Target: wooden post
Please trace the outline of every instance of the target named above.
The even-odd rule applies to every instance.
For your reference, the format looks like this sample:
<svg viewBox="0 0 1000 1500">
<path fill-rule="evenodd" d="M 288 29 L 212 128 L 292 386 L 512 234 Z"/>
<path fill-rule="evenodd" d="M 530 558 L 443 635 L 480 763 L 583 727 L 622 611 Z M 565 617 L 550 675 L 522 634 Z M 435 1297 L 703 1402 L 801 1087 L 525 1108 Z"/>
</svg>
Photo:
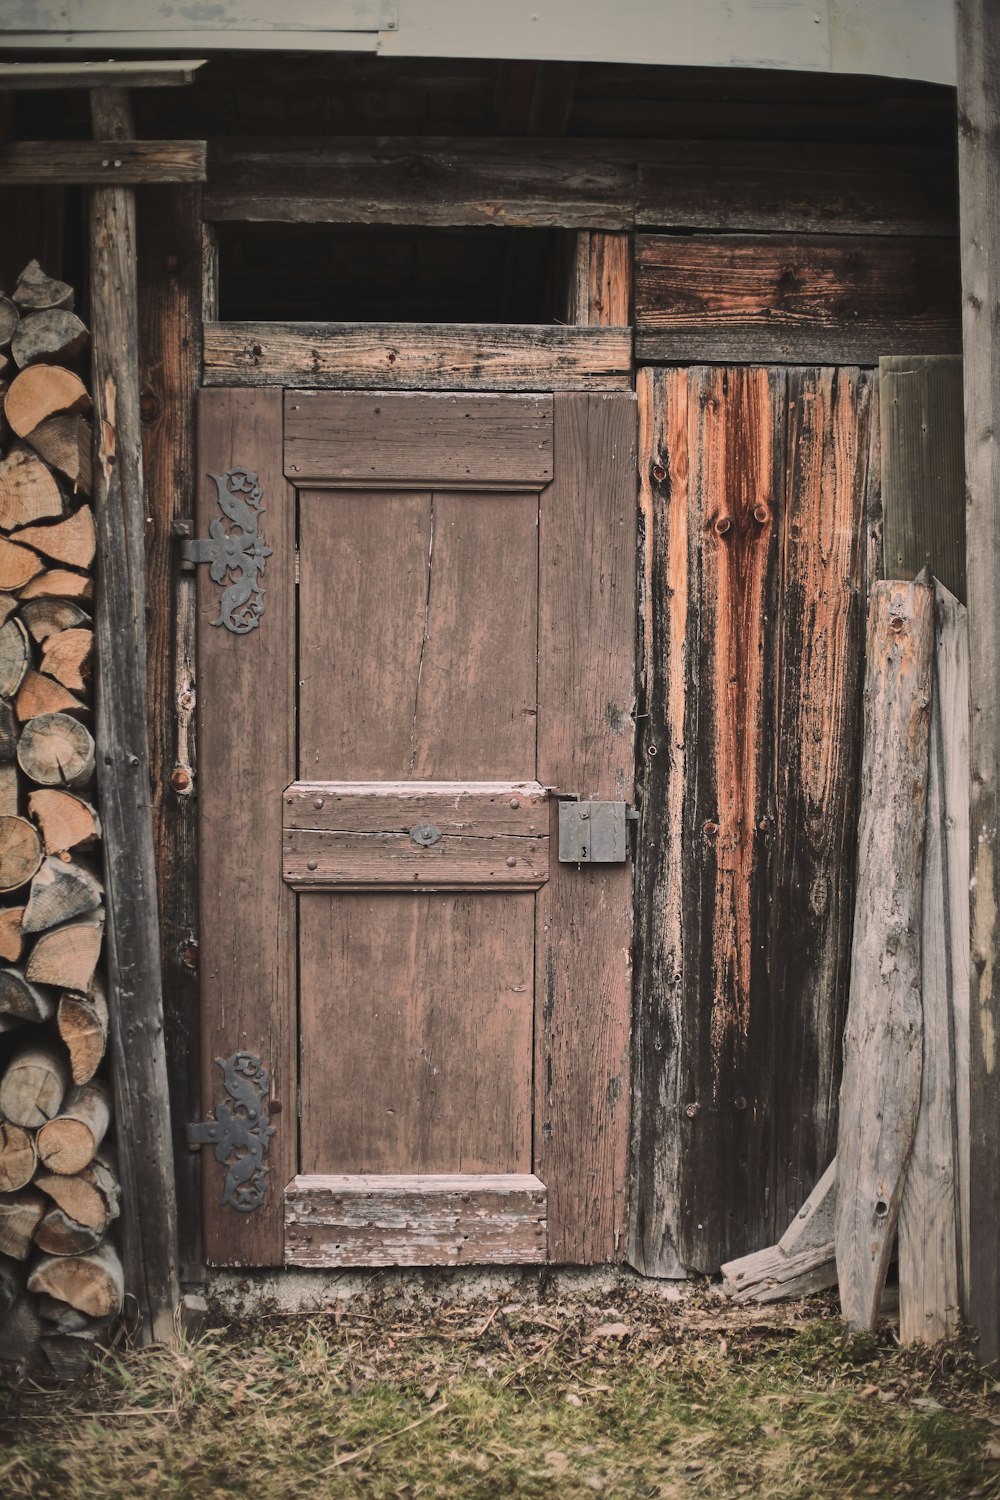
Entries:
<svg viewBox="0 0 1000 1500">
<path fill-rule="evenodd" d="M 140 366 L 147 524 L 146 569 L 148 648 L 147 676 L 154 835 L 157 862 L 163 956 L 165 1040 L 175 1141 L 182 1139 L 186 1123 L 199 1117 L 201 1105 L 198 1050 L 190 1045 L 200 1028 L 197 960 L 197 885 L 194 727 L 195 577 L 173 568 L 173 521 L 195 515 L 194 403 L 200 375 L 203 259 L 200 187 L 147 187 L 138 198 Z M 182 1279 L 194 1280 L 200 1272 L 201 1153 L 181 1151 L 177 1160 L 179 1253 Z"/>
<path fill-rule="evenodd" d="M 165 1055 L 156 878 L 151 820 L 146 671 L 144 516 L 138 375 L 135 195 L 129 188 L 96 188 L 91 195 L 91 301 L 93 332 L 94 461 L 93 486 L 100 578 L 95 614 L 98 774 L 104 841 L 111 1032 L 122 1187 L 126 1285 L 137 1300 L 142 1337 L 169 1340 L 178 1301 L 176 1202 Z M 132 137 L 128 97 L 122 90 L 103 88 L 91 91 L 94 135 L 107 140 Z"/>
<path fill-rule="evenodd" d="M 986 1365 L 1000 1360 L 1000 1256 L 996 1253 L 1000 1226 L 1000 1074 L 998 1050 L 1000 869 L 1000 594 L 995 586 L 1000 563 L 1000 387 L 997 377 L 1000 344 L 995 315 L 1000 294 L 1000 184 L 996 167 L 1000 156 L 1000 0 L 958 0 L 958 101 L 961 259 L 962 266 L 968 605 L 969 612 L 971 704 L 970 734 L 972 887 L 972 940 L 970 1068 L 971 1104 L 970 1179 L 970 1263 L 967 1316 L 979 1335 L 979 1354 Z"/>
</svg>

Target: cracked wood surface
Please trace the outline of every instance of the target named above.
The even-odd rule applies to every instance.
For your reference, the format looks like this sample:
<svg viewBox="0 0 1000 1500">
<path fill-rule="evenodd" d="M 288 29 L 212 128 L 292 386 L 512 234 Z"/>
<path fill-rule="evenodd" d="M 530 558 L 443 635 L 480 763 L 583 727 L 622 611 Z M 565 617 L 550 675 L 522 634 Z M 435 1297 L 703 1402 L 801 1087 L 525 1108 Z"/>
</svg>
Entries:
<svg viewBox="0 0 1000 1500">
<path fill-rule="evenodd" d="M 396 1176 L 355 1175 L 297 1176 L 286 1189 L 286 1264 L 313 1267 L 364 1265 L 406 1266 L 540 1263 L 546 1259 L 546 1188 L 535 1175 L 467 1174 Z"/>
<path fill-rule="evenodd" d="M 838 1140 L 836 1254 L 843 1314 L 853 1328 L 874 1329 L 889 1263 L 920 1102 L 923 1024 L 921 997 L 921 915 L 930 714 L 934 648 L 934 590 L 921 583 L 878 582 L 874 585 L 868 622 L 864 741 L 856 903 Z"/>
</svg>

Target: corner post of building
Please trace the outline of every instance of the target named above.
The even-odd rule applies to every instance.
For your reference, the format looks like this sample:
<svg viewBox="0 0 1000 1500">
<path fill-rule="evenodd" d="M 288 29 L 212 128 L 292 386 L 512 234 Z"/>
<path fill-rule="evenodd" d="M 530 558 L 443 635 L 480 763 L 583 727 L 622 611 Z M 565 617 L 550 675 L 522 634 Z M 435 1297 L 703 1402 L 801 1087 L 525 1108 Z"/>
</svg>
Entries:
<svg viewBox="0 0 1000 1500">
<path fill-rule="evenodd" d="M 137 1302 L 140 1338 L 167 1341 L 173 1336 L 179 1299 L 176 1198 L 165 1048 L 156 872 L 152 828 L 146 673 L 145 518 L 140 424 L 135 193 L 130 187 L 94 187 L 90 201 L 91 304 L 93 341 L 94 499 L 99 571 L 95 614 L 98 776 L 104 834 L 108 969 L 112 997 L 111 1032 L 122 1187 L 126 1288 Z M 91 90 L 92 126 L 97 139 L 125 140 L 133 137 L 129 95 L 121 88 L 101 87 Z"/>
<path fill-rule="evenodd" d="M 958 124 L 963 323 L 967 553 L 971 688 L 971 1014 L 970 1271 L 964 1312 L 979 1335 L 980 1360 L 989 1366 L 1000 1360 L 1000 1257 L 996 1254 L 1000 1220 L 1000 1067 L 1000 966 L 998 959 L 1000 899 L 1000 589 L 1000 348 L 997 301 L 1000 294 L 1000 0 L 958 0 Z"/>
</svg>

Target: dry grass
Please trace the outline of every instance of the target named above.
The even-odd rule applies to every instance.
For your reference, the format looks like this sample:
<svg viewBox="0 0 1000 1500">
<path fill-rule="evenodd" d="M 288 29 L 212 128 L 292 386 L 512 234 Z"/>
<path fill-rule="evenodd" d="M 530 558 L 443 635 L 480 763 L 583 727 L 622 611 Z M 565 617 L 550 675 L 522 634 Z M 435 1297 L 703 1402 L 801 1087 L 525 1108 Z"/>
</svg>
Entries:
<svg viewBox="0 0 1000 1500">
<path fill-rule="evenodd" d="M 374 1292 L 335 1311 L 294 1318 L 272 1316 L 226 1328 L 181 1347 L 113 1356 L 74 1390 L 46 1391 L 28 1383 L 6 1394 L 2 1420 L 6 1447 L 0 1455 L 0 1494 L 7 1500 L 158 1496 L 187 1500 L 345 1496 L 398 1497 L 722 1497 L 1000 1496 L 1000 1386 L 977 1369 L 966 1347 L 901 1351 L 888 1329 L 877 1338 L 849 1336 L 822 1300 L 774 1310 L 735 1309 L 707 1290 L 680 1304 L 626 1285 L 599 1306 L 582 1296 L 528 1293 L 503 1301 L 412 1305 Z"/>
</svg>

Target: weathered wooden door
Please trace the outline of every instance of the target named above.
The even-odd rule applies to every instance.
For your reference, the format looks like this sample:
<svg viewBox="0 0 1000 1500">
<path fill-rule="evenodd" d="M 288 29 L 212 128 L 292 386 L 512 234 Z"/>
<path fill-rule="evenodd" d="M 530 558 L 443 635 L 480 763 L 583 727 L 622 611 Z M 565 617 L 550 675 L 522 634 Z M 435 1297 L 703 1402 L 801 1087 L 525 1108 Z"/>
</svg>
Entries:
<svg viewBox="0 0 1000 1500">
<path fill-rule="evenodd" d="M 201 393 L 199 537 L 190 554 L 217 566 L 198 569 L 203 1029 L 206 1107 L 218 1114 L 205 1164 L 205 1252 L 216 1263 L 329 1265 L 612 1260 L 623 1254 L 629 1086 L 630 875 L 627 863 L 559 863 L 556 832 L 559 796 L 629 801 L 632 783 L 635 493 L 634 402 L 629 394 L 551 396 L 211 390 Z"/>
</svg>

